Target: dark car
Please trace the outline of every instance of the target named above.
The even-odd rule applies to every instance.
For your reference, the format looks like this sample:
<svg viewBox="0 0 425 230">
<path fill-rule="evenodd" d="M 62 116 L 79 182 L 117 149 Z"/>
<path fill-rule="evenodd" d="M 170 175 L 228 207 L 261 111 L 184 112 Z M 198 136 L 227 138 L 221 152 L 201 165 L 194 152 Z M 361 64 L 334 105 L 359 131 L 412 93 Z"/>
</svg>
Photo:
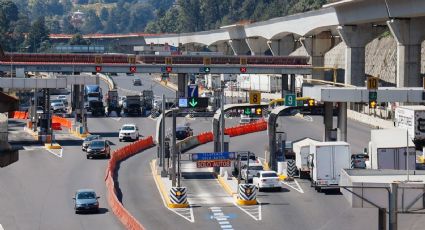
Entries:
<svg viewBox="0 0 425 230">
<path fill-rule="evenodd" d="M 366 168 L 366 161 L 370 160 L 368 155 L 363 153 L 358 153 L 360 154 L 353 154 L 351 157 L 352 162 L 353 166 L 353 168 L 357 168 L 364 169 Z"/>
<path fill-rule="evenodd" d="M 89 145 L 93 140 L 97 140 L 101 138 L 99 135 L 90 135 L 86 137 L 83 142 L 82 147 L 82 151 L 86 151 Z"/>
<path fill-rule="evenodd" d="M 136 86 L 141 86 L 142 84 L 141 79 L 137 78 L 135 79 L 133 79 L 133 85 Z"/>
<path fill-rule="evenodd" d="M 97 157 L 101 157 L 109 159 L 110 157 L 111 150 L 110 146 L 110 142 L 107 140 L 92 140 L 87 149 L 87 159 Z"/>
<path fill-rule="evenodd" d="M 176 127 L 176 139 L 178 140 L 182 140 L 193 135 L 193 130 L 188 126 L 180 126 Z"/>
<path fill-rule="evenodd" d="M 81 189 L 76 192 L 74 198 L 73 196 L 74 202 L 74 208 L 76 215 L 80 212 L 98 212 L 99 210 L 99 204 L 98 199 L 101 197 L 98 197 L 93 189 Z"/>
</svg>

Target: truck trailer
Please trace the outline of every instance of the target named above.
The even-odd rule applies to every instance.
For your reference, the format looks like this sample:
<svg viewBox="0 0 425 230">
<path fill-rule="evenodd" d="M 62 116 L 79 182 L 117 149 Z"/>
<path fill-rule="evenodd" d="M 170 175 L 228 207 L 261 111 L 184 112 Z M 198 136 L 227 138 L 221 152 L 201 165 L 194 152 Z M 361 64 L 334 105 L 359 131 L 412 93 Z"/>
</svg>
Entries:
<svg viewBox="0 0 425 230">
<path fill-rule="evenodd" d="M 394 126 L 400 128 L 407 129 L 410 137 L 414 142 L 417 149 L 422 149 L 425 145 L 425 106 L 421 105 L 415 106 L 400 106 L 395 109 L 395 113 Z"/>
<path fill-rule="evenodd" d="M 293 142 L 292 145 L 292 149 L 295 154 L 295 158 L 296 166 L 300 176 L 300 178 L 304 178 L 308 176 L 310 172 L 308 165 L 308 157 L 310 153 L 310 144 L 319 143 L 319 141 L 314 140 L 310 138 L 305 138 L 298 141 Z"/>
<path fill-rule="evenodd" d="M 324 188 L 328 186 L 334 185 L 338 185 L 340 180 L 341 170 L 344 169 L 350 168 L 351 163 L 351 159 L 350 146 L 347 142 L 319 142 L 310 144 L 310 153 L 308 157 L 308 165 L 310 172 L 310 176 L 312 185 L 319 192 Z"/>
<path fill-rule="evenodd" d="M 406 170 L 406 150 L 408 149 L 409 153 L 408 164 L 409 169 L 414 170 L 416 166 L 416 152 L 414 144 L 410 138 L 407 138 L 407 130 L 398 128 L 394 128 L 388 129 L 371 130 L 371 140 L 369 143 L 369 149 L 368 151 L 370 164 L 367 165 L 368 168 L 375 169 L 387 169 Z"/>
</svg>

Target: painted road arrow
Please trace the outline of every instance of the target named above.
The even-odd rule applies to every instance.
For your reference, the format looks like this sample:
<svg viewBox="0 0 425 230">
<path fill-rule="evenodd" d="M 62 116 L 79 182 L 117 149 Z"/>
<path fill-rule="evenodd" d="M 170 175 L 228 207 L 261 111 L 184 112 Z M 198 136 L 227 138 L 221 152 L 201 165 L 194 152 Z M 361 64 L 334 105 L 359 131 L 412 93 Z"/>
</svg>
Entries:
<svg viewBox="0 0 425 230">
<path fill-rule="evenodd" d="M 192 99 L 189 103 L 191 107 L 195 107 L 198 103 L 197 100 L 196 102 L 194 98 L 192 98 Z"/>
</svg>

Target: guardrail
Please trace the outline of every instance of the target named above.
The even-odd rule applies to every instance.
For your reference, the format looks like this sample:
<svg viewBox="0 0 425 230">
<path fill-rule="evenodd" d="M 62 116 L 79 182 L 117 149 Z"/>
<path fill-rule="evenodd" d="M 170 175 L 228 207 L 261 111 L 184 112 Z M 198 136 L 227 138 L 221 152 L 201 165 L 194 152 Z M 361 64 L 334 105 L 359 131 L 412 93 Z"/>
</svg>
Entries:
<svg viewBox="0 0 425 230">
<path fill-rule="evenodd" d="M 97 76 L 107 84 L 109 88 L 109 90 L 112 90 L 116 89 L 116 85 L 114 81 L 110 76 L 104 74 L 98 73 L 97 72 Z"/>
<path fill-rule="evenodd" d="M 108 193 L 107 201 L 113 212 L 124 226 L 126 229 L 137 230 L 143 230 L 145 229 L 142 224 L 138 222 L 136 218 L 132 216 L 130 212 L 124 208 L 124 207 L 117 197 L 114 178 L 114 174 L 117 164 L 124 159 L 134 155 L 140 152 L 153 146 L 154 144 L 152 135 L 148 138 L 140 140 L 116 150 L 112 154 L 107 167 L 105 181 L 107 189 L 107 195 Z"/>
</svg>

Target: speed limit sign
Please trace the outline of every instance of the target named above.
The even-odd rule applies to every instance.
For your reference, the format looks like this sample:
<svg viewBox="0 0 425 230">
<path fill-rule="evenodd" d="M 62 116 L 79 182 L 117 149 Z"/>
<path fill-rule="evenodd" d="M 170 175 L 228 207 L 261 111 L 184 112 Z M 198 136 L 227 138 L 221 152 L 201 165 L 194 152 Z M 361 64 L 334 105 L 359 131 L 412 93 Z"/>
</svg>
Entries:
<svg viewBox="0 0 425 230">
<path fill-rule="evenodd" d="M 249 91 L 249 94 L 250 104 L 260 104 L 261 102 L 261 92 L 257 91 Z"/>
</svg>

